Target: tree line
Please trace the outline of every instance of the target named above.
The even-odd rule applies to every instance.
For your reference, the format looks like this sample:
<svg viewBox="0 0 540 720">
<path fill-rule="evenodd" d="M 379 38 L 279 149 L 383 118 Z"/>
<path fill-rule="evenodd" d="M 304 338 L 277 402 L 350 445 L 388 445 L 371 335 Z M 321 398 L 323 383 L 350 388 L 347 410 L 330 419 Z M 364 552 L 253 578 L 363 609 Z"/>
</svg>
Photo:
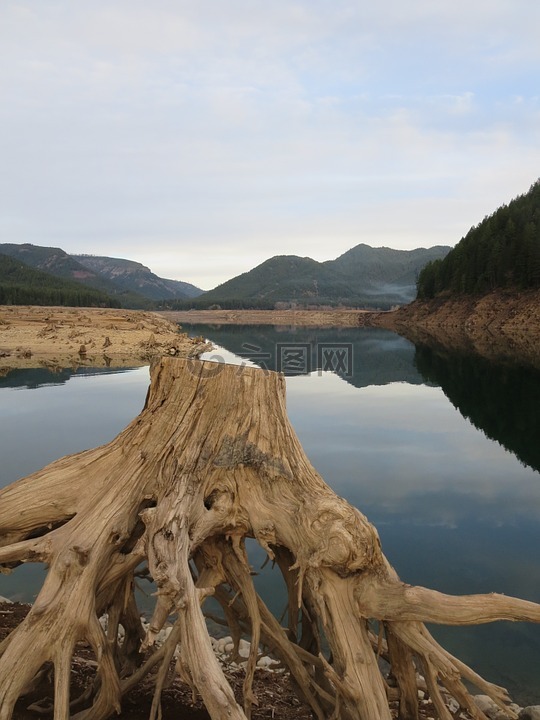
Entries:
<svg viewBox="0 0 540 720">
<path fill-rule="evenodd" d="M 31 268 L 11 257 L 0 254 L 0 305 L 28 305 L 88 307 L 96 306 L 101 307 L 121 307 L 120 302 L 104 293 L 78 283 L 65 280 Z"/>
<path fill-rule="evenodd" d="M 496 289 L 514 289 L 521 290 L 540 287 L 540 179 L 531 186 L 527 193 L 516 198 L 507 205 L 502 206 L 476 226 L 472 227 L 467 234 L 445 258 L 430 262 L 420 272 L 417 283 L 417 299 L 429 299 L 440 295 L 485 294 Z"/>
</svg>

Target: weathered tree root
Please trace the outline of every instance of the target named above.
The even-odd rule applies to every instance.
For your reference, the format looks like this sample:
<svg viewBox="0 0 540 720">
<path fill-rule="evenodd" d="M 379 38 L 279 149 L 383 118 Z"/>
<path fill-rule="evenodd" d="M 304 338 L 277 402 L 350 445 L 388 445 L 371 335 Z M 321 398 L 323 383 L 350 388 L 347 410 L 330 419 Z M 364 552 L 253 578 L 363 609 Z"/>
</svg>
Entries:
<svg viewBox="0 0 540 720">
<path fill-rule="evenodd" d="M 400 718 L 418 718 L 417 673 L 421 673 L 440 719 L 452 718 L 441 692 L 448 691 L 473 718 L 486 719 L 474 704 L 462 680 L 473 683 L 512 718 L 507 692 L 485 681 L 438 645 L 422 623 L 469 624 L 504 619 L 540 622 L 540 605 L 499 595 L 454 597 L 403 584 L 383 555 L 376 530 L 360 512 L 335 495 L 310 465 L 286 417 L 284 378 L 261 370 L 178 359 L 164 359 L 152 369 L 152 383 L 143 412 L 110 444 L 60 460 L 0 491 L 0 568 L 8 570 L 23 562 L 40 561 L 50 566 L 43 587 L 27 617 L 0 646 L 0 720 L 10 720 L 16 700 L 33 686 L 46 662 L 54 664 L 54 720 L 103 720 L 121 707 L 122 695 L 157 667 L 152 718 L 159 717 L 159 696 L 178 644 L 176 672 L 201 696 L 212 719 L 246 720 L 256 699 L 252 687 L 259 643 L 270 649 L 289 670 L 301 697 L 319 720 L 389 720 L 389 698 L 399 698 Z M 241 708 L 212 650 L 201 605 L 210 594 L 220 602 L 236 644 L 244 632 L 252 637 Z M 280 627 L 254 589 L 244 546 L 245 537 L 255 538 L 282 571 L 289 595 L 287 628 Z M 141 629 L 133 591 L 136 568 L 145 560 L 158 587 L 154 612 L 141 649 L 151 649 L 157 634 L 171 616 L 175 622 L 166 643 L 145 660 L 140 653 Z M 95 681 L 82 698 L 70 698 L 69 677 L 75 643 L 85 640 L 93 647 L 98 663 Z M 378 654 L 388 658 L 396 688 L 391 688 L 379 669 Z M 110 616 L 107 634 L 97 620 L 104 611 Z M 379 638 L 369 629 L 371 620 L 378 621 Z M 118 642 L 118 625 L 125 628 L 124 642 Z"/>
</svg>

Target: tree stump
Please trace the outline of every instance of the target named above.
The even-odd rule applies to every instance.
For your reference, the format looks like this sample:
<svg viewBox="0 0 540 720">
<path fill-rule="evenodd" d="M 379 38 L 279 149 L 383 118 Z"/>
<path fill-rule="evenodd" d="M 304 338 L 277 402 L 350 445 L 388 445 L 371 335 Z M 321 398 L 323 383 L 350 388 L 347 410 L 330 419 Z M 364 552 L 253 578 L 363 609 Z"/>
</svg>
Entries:
<svg viewBox="0 0 540 720">
<path fill-rule="evenodd" d="M 489 683 L 438 645 L 422 623 L 473 624 L 501 619 L 540 622 L 540 605 L 495 594 L 455 597 L 402 583 L 383 555 L 377 531 L 358 510 L 336 495 L 311 466 L 288 420 L 285 407 L 285 384 L 283 376 L 258 369 L 163 357 L 152 369 L 151 384 L 143 412 L 109 444 L 59 460 L 0 491 L 0 567 L 6 572 L 24 562 L 45 562 L 49 568 L 43 586 L 26 619 L 0 644 L 0 720 L 10 720 L 16 700 L 37 685 L 45 664 L 54 666 L 54 720 L 103 720 L 119 709 L 123 695 L 157 667 L 152 718 L 158 717 L 160 693 L 178 645 L 177 672 L 202 698 L 212 720 L 249 718 L 255 698 L 252 687 L 259 643 L 263 643 L 288 667 L 300 695 L 319 720 L 389 720 L 389 700 L 398 699 L 401 719 L 418 718 L 417 679 L 421 673 L 440 719 L 452 718 L 440 691 L 447 690 L 472 717 L 485 720 L 462 681 L 471 682 L 513 718 L 506 691 Z M 239 706 L 214 654 L 203 613 L 204 600 L 212 594 L 222 605 L 236 643 L 245 632 L 253 639 L 244 682 L 243 707 Z M 282 628 L 255 591 L 244 545 L 246 537 L 256 539 L 283 573 L 289 594 L 288 628 Z M 84 640 L 92 646 L 98 661 L 96 677 L 83 698 L 70 698 L 69 677 L 75 643 Z M 145 561 L 158 589 L 149 630 L 143 635 L 134 595 L 134 576 Z M 173 630 L 160 648 L 142 658 L 169 617 L 174 618 Z M 379 656 L 390 662 L 392 684 L 380 673 Z M 106 633 L 97 618 L 106 611 L 110 620 Z M 118 641 L 118 624 L 125 628 L 124 641 Z"/>
</svg>

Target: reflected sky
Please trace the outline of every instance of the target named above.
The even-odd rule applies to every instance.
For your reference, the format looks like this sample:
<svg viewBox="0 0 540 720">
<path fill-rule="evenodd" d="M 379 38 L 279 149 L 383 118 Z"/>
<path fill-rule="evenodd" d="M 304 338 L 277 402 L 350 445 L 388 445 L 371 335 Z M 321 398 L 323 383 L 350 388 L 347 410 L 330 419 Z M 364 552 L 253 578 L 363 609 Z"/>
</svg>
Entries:
<svg viewBox="0 0 540 720">
<path fill-rule="evenodd" d="M 401 522 L 456 526 L 473 515 L 476 521 L 498 525 L 519 522 L 525 519 L 540 520 L 540 477 L 538 473 L 521 465 L 511 453 L 489 439 L 462 416 L 449 402 L 440 388 L 399 383 L 357 389 L 353 392 L 335 375 L 325 373 L 319 377 L 288 379 L 288 409 L 289 415 L 312 462 L 328 483 L 377 522 L 394 521 L 397 514 Z"/>
<path fill-rule="evenodd" d="M 13 378 L 14 387 L 9 387 L 10 375 L 5 377 L 0 388 L 0 487 L 39 469 L 59 457 L 106 443 L 122 430 L 142 409 L 149 381 L 149 367 L 141 367 L 127 371 L 123 368 L 117 373 L 108 369 L 101 372 L 77 374 L 65 370 L 60 384 L 55 383 L 56 374 L 49 373 L 50 383 L 43 383 L 43 369 L 18 371 Z M 34 385 L 37 376 L 41 384 Z"/>
</svg>

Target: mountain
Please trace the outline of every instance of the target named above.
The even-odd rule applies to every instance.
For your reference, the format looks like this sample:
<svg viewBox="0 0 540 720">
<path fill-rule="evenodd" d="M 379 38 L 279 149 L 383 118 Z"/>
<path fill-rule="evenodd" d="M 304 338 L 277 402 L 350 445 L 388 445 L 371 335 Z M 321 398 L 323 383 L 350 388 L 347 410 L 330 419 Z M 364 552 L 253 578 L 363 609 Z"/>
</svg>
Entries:
<svg viewBox="0 0 540 720">
<path fill-rule="evenodd" d="M 28 244 L 13 244 L 5 243 L 0 245 L 0 252 L 16 259 L 28 266 L 48 273 L 52 276 L 73 281 L 98 290 L 118 299 L 123 308 L 153 308 L 155 300 L 167 300 L 173 298 L 189 299 L 203 291 L 188 283 L 160 278 L 143 265 L 135 261 L 87 255 L 70 255 L 60 248 L 39 246 Z"/>
<path fill-rule="evenodd" d="M 112 282 L 87 268 L 60 248 L 40 246 L 29 244 L 13 244 L 5 243 L 0 245 L 0 253 L 10 256 L 29 266 L 47 273 L 55 277 L 61 278 L 79 283 L 86 287 L 90 287 L 117 298 L 123 307 L 134 308 L 145 308 L 151 305 L 147 298 L 139 294 L 128 292 L 119 287 Z"/>
<path fill-rule="evenodd" d="M 483 295 L 497 289 L 507 289 L 522 290 L 540 287 L 540 179 L 526 193 L 519 196 L 506 205 L 502 206 L 467 233 L 444 259 L 436 259 L 428 264 L 421 272 L 418 281 L 418 299 L 423 300 L 439 296 L 448 297 L 463 295 Z"/>
<path fill-rule="evenodd" d="M 153 300 L 184 299 L 192 298 L 200 295 L 203 291 L 190 283 L 162 278 L 154 274 L 148 267 L 132 260 L 82 254 L 70 256 L 76 261 L 98 275 L 111 281 L 119 288 L 137 293 Z"/>
<path fill-rule="evenodd" d="M 91 272 L 60 248 L 39 246 L 27 243 L 23 244 L 2 243 L 0 247 L 0 253 L 13 257 L 27 265 L 43 271 L 55 276 L 77 281 L 98 287 L 104 283 L 95 273 Z"/>
<path fill-rule="evenodd" d="M 94 288 L 87 287 L 77 282 L 63 279 L 31 267 L 8 255 L 0 254 L 0 305 L 9 304 L 48 305 L 120 307 L 119 301 Z"/>
<path fill-rule="evenodd" d="M 340 295 L 347 295 L 350 291 L 337 273 L 312 259 L 293 256 L 274 256 L 253 269 L 234 278 L 203 294 L 200 299 L 204 301 L 246 299 L 277 301 L 299 301 L 308 300 L 316 302 L 318 297 L 325 297 L 339 288 Z"/>
<path fill-rule="evenodd" d="M 421 248 L 409 251 L 386 248 L 374 248 L 361 243 L 334 260 L 321 263 L 307 257 L 303 258 L 293 255 L 273 257 L 251 270 L 236 277 L 203 294 L 189 305 L 197 307 L 207 307 L 213 304 L 236 307 L 273 307 L 276 302 L 293 303 L 301 305 L 339 305 L 374 307 L 388 307 L 409 302 L 415 298 L 417 276 L 422 267 L 431 260 L 444 257 L 449 251 L 449 247 L 438 246 L 427 249 Z"/>
</svg>

